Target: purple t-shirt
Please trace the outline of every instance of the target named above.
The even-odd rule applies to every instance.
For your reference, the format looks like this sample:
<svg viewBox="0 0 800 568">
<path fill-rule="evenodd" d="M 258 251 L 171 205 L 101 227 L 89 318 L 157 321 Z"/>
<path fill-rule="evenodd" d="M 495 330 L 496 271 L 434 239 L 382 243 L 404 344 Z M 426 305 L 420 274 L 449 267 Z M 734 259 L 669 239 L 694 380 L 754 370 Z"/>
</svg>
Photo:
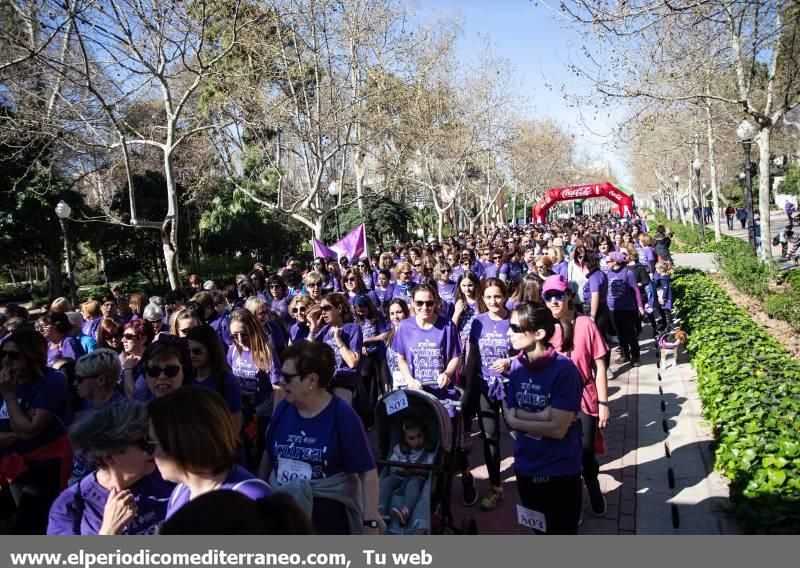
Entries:
<svg viewBox="0 0 800 568">
<path fill-rule="evenodd" d="M 257 478 L 244 468 L 238 465 L 234 465 L 231 469 L 228 475 L 221 485 L 216 488 L 216 490 L 231 490 L 241 494 L 253 500 L 257 500 L 263 498 L 271 496 L 272 490 L 268 483 L 262 480 Z M 174 489 L 170 497 L 166 512 L 166 518 L 168 519 L 178 510 L 189 502 L 191 498 L 191 494 L 189 488 L 183 484 L 179 484 Z"/>
<path fill-rule="evenodd" d="M 607 274 L 608 280 L 608 287 L 607 302 L 610 310 L 625 311 L 636 310 L 638 305 L 636 298 L 639 293 L 636 278 L 633 272 L 626 267 L 616 270 L 609 270 Z"/>
<path fill-rule="evenodd" d="M 229 321 L 227 317 L 218 313 L 215 311 L 208 323 L 217 334 L 225 347 L 232 345 L 233 340 L 230 334 L 229 325 Z"/>
<path fill-rule="evenodd" d="M 508 275 L 509 280 L 513 282 L 517 282 L 522 279 L 524 267 L 524 263 L 520 262 L 512 262 L 508 264 L 509 268 Z"/>
<path fill-rule="evenodd" d="M 57 361 L 63 359 L 71 359 L 75 361 L 85 353 L 79 341 L 75 337 L 65 336 L 59 346 L 52 343 L 48 342 L 47 365 L 51 366 Z"/>
<path fill-rule="evenodd" d="M 104 510 L 110 492 L 97 481 L 95 473 L 90 473 L 62 493 L 53 504 L 50 510 L 47 535 L 97 535 L 102 525 Z M 135 515 L 122 531 L 121 535 L 150 535 L 155 534 L 166 517 L 168 500 L 173 489 L 173 484 L 163 481 L 157 470 L 138 481 L 129 488 L 134 498 L 137 510 Z"/>
<path fill-rule="evenodd" d="M 308 337 L 310 330 L 308 326 L 295 321 L 291 326 L 289 330 L 289 340 L 293 343 L 300 340 L 309 338 Z"/>
<path fill-rule="evenodd" d="M 82 326 L 82 330 L 84 334 L 97 340 L 97 333 L 102 322 L 104 318 L 101 316 L 97 317 L 92 319 L 88 319 L 84 321 Z"/>
<path fill-rule="evenodd" d="M 352 407 L 334 395 L 328 405 L 318 414 L 311 418 L 301 417 L 295 406 L 284 400 L 279 403 L 270 422 L 266 437 L 265 448 L 269 452 L 276 478 L 281 485 L 296 477 L 307 479 L 321 479 L 344 472 L 357 474 L 372 470 L 376 467 L 370 444 L 362 422 Z"/>
<path fill-rule="evenodd" d="M 478 315 L 478 304 L 475 302 L 471 303 L 467 302 L 464 309 L 461 313 L 458 320 L 457 329 L 460 339 L 461 350 L 464 351 L 469 340 L 469 336 L 473 319 Z"/>
<path fill-rule="evenodd" d="M 487 279 L 495 277 L 501 278 L 501 275 L 505 275 L 507 280 L 510 269 L 509 265 L 505 263 L 498 268 L 496 264 L 492 262 L 484 265 L 483 278 Z"/>
<path fill-rule="evenodd" d="M 451 304 L 455 304 L 455 296 L 456 284 L 453 282 L 443 283 L 437 280 L 437 287 L 439 295 L 442 301 Z"/>
<path fill-rule="evenodd" d="M 672 309 L 673 305 L 673 300 L 671 288 L 671 284 L 669 275 L 656 272 L 654 275 L 652 280 L 654 289 L 662 308 L 667 309 Z"/>
<path fill-rule="evenodd" d="M 549 406 L 554 409 L 578 413 L 580 409 L 583 382 L 577 368 L 571 360 L 559 354 L 547 367 L 534 371 L 522 354 L 513 359 L 509 373 L 509 393 L 506 401 L 510 408 L 519 408 L 531 412 L 539 412 Z M 572 422 L 565 436 L 560 440 L 527 433 L 519 432 L 514 443 L 515 470 L 524 475 L 541 477 L 572 475 L 582 471 L 582 433 L 580 420 Z"/>
<path fill-rule="evenodd" d="M 657 259 L 653 248 L 649 246 L 639 248 L 639 252 L 640 256 L 647 267 L 650 274 L 653 274 L 655 271 L 655 264 Z"/>
<path fill-rule="evenodd" d="M 242 411 L 242 396 L 240 382 L 234 374 L 230 372 L 226 372 L 222 378 L 222 391 L 221 393 L 212 375 L 200 382 L 196 377 L 192 382 L 192 385 L 204 387 L 217 392 L 222 395 L 230 412 L 234 414 Z"/>
<path fill-rule="evenodd" d="M 38 408 L 53 414 L 51 419 L 41 432 L 31 439 L 24 439 L 18 438 L 14 444 L 4 448 L 0 448 L 0 456 L 13 453 L 24 454 L 53 442 L 65 433 L 70 420 L 70 412 L 68 406 L 68 395 L 69 387 L 63 374 L 51 368 L 47 367 L 42 379 L 31 379 L 26 382 L 16 386 L 16 398 L 22 410 L 27 413 Z M 0 405 L 0 432 L 11 432 L 12 428 L 6 401 L 4 399 Z"/>
<path fill-rule="evenodd" d="M 351 369 L 344 360 L 338 347 L 335 339 L 329 325 L 325 325 L 314 337 L 314 341 L 326 343 L 333 349 L 336 363 L 335 372 L 333 380 L 334 386 L 339 382 L 353 379 L 359 375 L 359 365 Z M 363 343 L 362 329 L 358 324 L 352 323 L 346 323 L 341 326 L 341 333 L 342 341 L 354 353 L 361 354 Z"/>
<path fill-rule="evenodd" d="M 608 294 L 608 278 L 605 272 L 598 269 L 587 276 L 586 281 L 583 288 L 583 292 L 582 296 L 584 305 L 591 306 L 592 298 L 592 293 L 599 292 L 599 296 L 600 306 L 606 303 Z"/>
<path fill-rule="evenodd" d="M 568 280 L 568 268 L 569 264 L 567 260 L 562 260 L 562 261 L 553 265 L 552 270 L 555 274 L 559 274 L 566 280 Z"/>
<path fill-rule="evenodd" d="M 416 380 L 424 384 L 435 385 L 438 377 L 446 368 L 448 363 L 462 352 L 458 335 L 455 327 L 450 320 L 440 316 L 430 329 L 422 329 L 418 324 L 415 317 L 401 321 L 393 337 L 392 348 L 400 355 L 405 357 L 412 375 Z"/>
<path fill-rule="evenodd" d="M 280 364 L 274 349 L 272 351 L 272 363 L 269 371 L 264 371 L 258 368 L 253 361 L 251 351 L 238 350 L 235 345 L 231 345 L 227 354 L 227 361 L 234 375 L 238 377 L 242 396 L 257 406 L 265 401 L 272 391 L 272 385 L 281 381 Z"/>
<path fill-rule="evenodd" d="M 380 312 L 378 312 L 375 321 L 365 320 L 359 324 L 362 331 L 362 341 L 382 334 L 392 327 L 390 326 Z M 384 345 L 382 341 L 377 341 L 375 342 L 363 343 L 367 348 L 368 353 L 370 354 L 382 352 Z"/>
<path fill-rule="evenodd" d="M 508 357 L 510 342 L 507 334 L 509 329 L 509 319 L 496 320 L 491 318 L 488 312 L 476 316 L 472 321 L 470 335 L 470 344 L 477 346 L 482 376 L 484 380 L 483 386 L 491 379 L 503 379 L 501 375 L 490 368 L 498 360 Z"/>
<path fill-rule="evenodd" d="M 351 306 L 355 298 L 360 295 L 365 296 L 369 299 L 373 306 L 377 309 L 381 309 L 381 300 L 377 294 L 373 291 L 369 291 L 361 294 L 354 294 L 347 292 L 348 300 Z"/>
<path fill-rule="evenodd" d="M 270 310 L 274 313 L 285 323 L 291 320 L 289 313 L 288 304 L 291 298 L 288 295 L 281 299 L 273 299 L 270 303 Z"/>
<path fill-rule="evenodd" d="M 410 305 L 411 301 L 411 291 L 414 285 L 412 281 L 408 285 L 404 286 L 398 282 L 389 285 L 384 296 L 384 303 L 387 303 L 396 298 L 400 298 L 406 301 L 406 303 Z"/>
</svg>

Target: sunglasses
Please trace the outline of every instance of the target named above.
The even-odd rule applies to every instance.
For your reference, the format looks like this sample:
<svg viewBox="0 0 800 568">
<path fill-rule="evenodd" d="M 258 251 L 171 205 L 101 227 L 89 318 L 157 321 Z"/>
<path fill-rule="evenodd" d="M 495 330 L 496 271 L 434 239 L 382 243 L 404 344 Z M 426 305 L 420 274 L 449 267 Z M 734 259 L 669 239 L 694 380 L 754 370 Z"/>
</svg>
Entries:
<svg viewBox="0 0 800 568">
<path fill-rule="evenodd" d="M 524 333 L 524 330 L 517 324 L 510 323 L 509 326 L 510 330 L 514 333 Z"/>
<path fill-rule="evenodd" d="M 301 308 L 293 308 L 291 311 L 291 313 L 305 313 L 306 309 L 307 308 L 303 307 Z"/>
<path fill-rule="evenodd" d="M 97 378 L 97 375 L 91 376 L 83 376 L 75 374 L 74 383 L 77 384 L 81 384 L 83 381 Z"/>
<path fill-rule="evenodd" d="M 320 307 L 321 311 L 326 312 L 333 310 L 335 308 L 331 305 L 321 305 Z"/>
<path fill-rule="evenodd" d="M 155 365 L 148 365 L 146 368 L 146 373 L 149 377 L 154 378 L 158 378 L 162 373 L 168 378 L 172 378 L 176 377 L 181 370 L 181 365 L 168 365 L 164 367 L 160 367 Z"/>
<path fill-rule="evenodd" d="M 415 301 L 415 306 L 418 308 L 426 307 L 431 308 L 435 305 L 435 301 Z"/>
<path fill-rule="evenodd" d="M 8 357 L 8 359 L 12 361 L 21 359 L 20 358 L 20 353 L 16 351 L 0 351 L 0 360 L 2 360 Z"/>
<path fill-rule="evenodd" d="M 152 440 L 146 439 L 140 439 L 135 442 L 135 446 L 137 447 L 149 455 L 153 455 L 155 451 L 155 447 L 160 443 Z"/>
<path fill-rule="evenodd" d="M 564 301 L 565 297 L 565 293 L 557 293 L 555 294 L 549 294 L 544 297 L 546 303 L 547 302 L 554 302 L 552 301 L 560 302 Z"/>
<path fill-rule="evenodd" d="M 295 377 L 301 377 L 301 381 L 302 380 L 302 376 L 306 373 L 282 373 L 282 377 L 281 382 L 285 384 L 289 384 L 293 381 Z"/>
<path fill-rule="evenodd" d="M 309 288 L 318 288 L 322 285 L 319 283 L 310 283 L 306 285 Z"/>
<path fill-rule="evenodd" d="M 493 258 L 493 260 L 501 260 L 502 257 L 500 256 L 495 256 L 491 258 Z"/>
<path fill-rule="evenodd" d="M 139 335 L 137 334 L 123 334 L 122 337 L 124 339 L 131 340 L 135 340 L 139 338 Z"/>
</svg>

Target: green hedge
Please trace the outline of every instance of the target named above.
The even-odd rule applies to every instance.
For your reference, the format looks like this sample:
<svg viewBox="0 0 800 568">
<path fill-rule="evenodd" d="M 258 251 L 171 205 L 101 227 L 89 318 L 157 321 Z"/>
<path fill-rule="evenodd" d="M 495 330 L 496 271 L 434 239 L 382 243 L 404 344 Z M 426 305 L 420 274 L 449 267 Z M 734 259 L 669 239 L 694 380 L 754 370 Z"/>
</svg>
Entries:
<svg viewBox="0 0 800 568">
<path fill-rule="evenodd" d="M 736 506 L 736 513 L 748 533 L 800 533 L 800 441 L 797 434 L 800 417 L 800 366 L 778 342 L 757 325 L 711 280 L 700 272 L 677 269 L 674 282 L 675 308 L 682 321 L 681 327 L 688 333 L 687 347 L 698 375 L 698 388 L 706 416 L 714 426 L 719 442 L 716 451 L 716 465 L 731 481 L 731 497 Z"/>
<path fill-rule="evenodd" d="M 746 241 L 736 238 L 727 238 L 718 244 L 715 256 L 717 264 L 724 275 L 737 290 L 761 300 L 765 299 L 769 292 L 769 286 L 776 272 L 774 265 L 770 263 L 764 263 L 754 253 Z"/>
</svg>

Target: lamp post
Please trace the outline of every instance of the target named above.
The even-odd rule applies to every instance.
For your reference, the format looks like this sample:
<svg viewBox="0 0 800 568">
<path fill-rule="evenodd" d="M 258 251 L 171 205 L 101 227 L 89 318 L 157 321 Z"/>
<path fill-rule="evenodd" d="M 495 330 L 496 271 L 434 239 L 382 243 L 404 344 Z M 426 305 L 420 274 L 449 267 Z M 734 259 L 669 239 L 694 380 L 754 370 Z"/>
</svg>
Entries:
<svg viewBox="0 0 800 568">
<path fill-rule="evenodd" d="M 747 214 L 748 236 L 748 241 L 755 254 L 756 251 L 755 229 L 753 205 L 751 171 L 751 148 L 752 140 L 755 130 L 752 124 L 748 120 L 743 120 L 737 128 L 736 133 L 742 144 L 744 152 L 744 182 L 745 206 Z"/>
<path fill-rule="evenodd" d="M 64 243 L 66 258 L 66 268 L 70 290 L 70 298 L 74 309 L 77 309 L 78 301 L 77 293 L 72 266 L 71 250 L 69 244 L 67 220 L 70 216 L 72 211 L 69 205 L 61 199 L 54 210 L 59 219 L 64 239 Z"/>
<path fill-rule="evenodd" d="M 677 207 L 681 207 L 681 201 L 679 195 L 679 188 L 680 176 L 676 175 L 672 178 L 675 185 L 675 189 L 674 200 L 671 204 L 673 203 L 677 204 Z M 683 217 L 680 212 L 678 212 L 679 218 Z M 673 219 L 674 211 L 671 217 Z"/>
<path fill-rule="evenodd" d="M 699 158 L 695 158 L 692 165 L 694 170 L 696 180 L 696 184 L 699 195 L 698 201 L 699 213 L 699 219 L 701 230 L 701 243 L 705 245 L 705 229 L 703 205 L 703 196 L 700 184 L 700 172 L 702 164 Z"/>
<path fill-rule="evenodd" d="M 338 198 L 340 191 L 339 183 L 336 181 L 332 181 L 328 187 L 328 194 L 334 198 Z M 341 239 L 339 222 L 338 211 L 338 202 L 334 207 L 336 227 L 337 240 Z"/>
</svg>

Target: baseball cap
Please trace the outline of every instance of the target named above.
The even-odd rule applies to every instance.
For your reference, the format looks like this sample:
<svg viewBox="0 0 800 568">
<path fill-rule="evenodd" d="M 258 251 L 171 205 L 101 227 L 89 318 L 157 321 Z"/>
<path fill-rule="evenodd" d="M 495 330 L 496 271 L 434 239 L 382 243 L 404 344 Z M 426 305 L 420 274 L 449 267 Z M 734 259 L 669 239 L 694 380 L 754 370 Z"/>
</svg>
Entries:
<svg viewBox="0 0 800 568">
<path fill-rule="evenodd" d="M 553 275 L 545 279 L 542 288 L 542 296 L 545 296 L 549 292 L 557 292 L 562 293 L 567 291 L 569 287 L 567 282 L 562 276 L 557 274 L 558 275 Z"/>
</svg>

